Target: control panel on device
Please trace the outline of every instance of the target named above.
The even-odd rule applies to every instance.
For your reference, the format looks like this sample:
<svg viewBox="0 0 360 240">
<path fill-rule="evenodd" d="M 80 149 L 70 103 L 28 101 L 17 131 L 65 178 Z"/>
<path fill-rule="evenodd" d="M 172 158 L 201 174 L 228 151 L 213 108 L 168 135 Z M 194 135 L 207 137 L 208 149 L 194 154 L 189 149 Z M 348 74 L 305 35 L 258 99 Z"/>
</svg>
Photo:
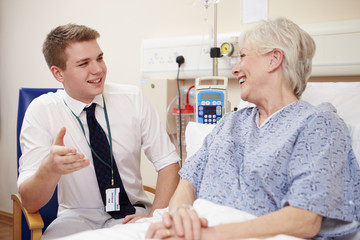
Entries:
<svg viewBox="0 0 360 240">
<path fill-rule="evenodd" d="M 228 77 L 223 77 L 214 76 L 210 77 L 205 77 L 197 78 L 195 82 L 196 98 L 196 121 L 200 123 L 207 124 L 216 124 L 223 116 L 227 112 L 230 107 L 227 98 L 227 93 Z"/>
</svg>

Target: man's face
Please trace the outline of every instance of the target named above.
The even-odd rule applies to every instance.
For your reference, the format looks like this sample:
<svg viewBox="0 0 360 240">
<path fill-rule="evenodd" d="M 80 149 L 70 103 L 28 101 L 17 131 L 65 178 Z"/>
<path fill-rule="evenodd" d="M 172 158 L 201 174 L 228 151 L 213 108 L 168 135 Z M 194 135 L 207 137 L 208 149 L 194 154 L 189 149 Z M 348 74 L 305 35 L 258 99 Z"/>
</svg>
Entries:
<svg viewBox="0 0 360 240">
<path fill-rule="evenodd" d="M 59 70 L 60 78 L 56 77 L 63 84 L 64 88 L 68 95 L 77 100 L 86 103 L 90 103 L 95 97 L 103 92 L 107 69 L 103 58 L 103 54 L 96 40 L 91 40 L 89 41 L 75 42 L 71 44 L 66 48 L 65 53 L 67 58 L 66 65 L 66 70 Z"/>
</svg>

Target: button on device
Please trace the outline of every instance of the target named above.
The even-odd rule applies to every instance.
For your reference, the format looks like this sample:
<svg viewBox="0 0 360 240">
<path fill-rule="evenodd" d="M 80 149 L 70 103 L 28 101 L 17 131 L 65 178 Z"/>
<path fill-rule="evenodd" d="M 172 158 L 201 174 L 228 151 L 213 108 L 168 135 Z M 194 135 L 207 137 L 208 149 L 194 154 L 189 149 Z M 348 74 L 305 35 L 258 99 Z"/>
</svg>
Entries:
<svg viewBox="0 0 360 240">
<path fill-rule="evenodd" d="M 220 115 L 222 115 L 222 111 L 221 106 L 217 106 L 216 109 L 216 115 L 222 116 Z"/>
</svg>

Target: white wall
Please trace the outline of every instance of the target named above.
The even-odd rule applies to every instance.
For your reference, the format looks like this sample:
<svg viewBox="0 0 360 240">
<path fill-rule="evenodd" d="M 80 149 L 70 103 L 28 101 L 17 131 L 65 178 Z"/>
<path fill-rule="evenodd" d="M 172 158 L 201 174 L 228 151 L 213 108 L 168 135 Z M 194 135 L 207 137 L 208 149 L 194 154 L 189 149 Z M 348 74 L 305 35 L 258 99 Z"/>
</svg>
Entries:
<svg viewBox="0 0 360 240">
<path fill-rule="evenodd" d="M 64 0 L 60 1 L 50 0 L 0 0 L 0 127 L 0 210 L 12 213 L 11 193 L 16 193 L 16 126 L 18 91 L 18 87 L 57 87 L 61 86 L 52 78 L 41 53 L 41 45 L 46 35 L 50 30 L 58 25 L 71 22 L 90 26 L 98 30 L 101 35 L 100 42 L 108 68 L 108 81 L 139 85 L 141 76 L 140 71 L 140 52 L 142 39 L 207 34 L 212 23 L 210 11 L 208 23 L 204 22 L 204 10 L 199 0 L 134 0 L 130 1 L 120 0 Z M 280 16 L 288 17 L 299 24 L 303 24 L 356 19 L 360 19 L 360 0 L 301 0 L 270 0 L 269 5 L 269 17 Z M 239 31 L 243 26 L 241 22 L 241 0 L 221 0 L 218 9 L 218 32 L 230 32 Z"/>
</svg>

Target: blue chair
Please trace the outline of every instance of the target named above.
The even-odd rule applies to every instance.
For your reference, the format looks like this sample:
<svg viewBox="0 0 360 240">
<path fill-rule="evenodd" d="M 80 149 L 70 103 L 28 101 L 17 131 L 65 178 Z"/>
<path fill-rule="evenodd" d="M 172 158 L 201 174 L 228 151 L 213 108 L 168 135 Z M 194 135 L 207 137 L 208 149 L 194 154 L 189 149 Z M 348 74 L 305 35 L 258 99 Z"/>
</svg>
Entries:
<svg viewBox="0 0 360 240">
<path fill-rule="evenodd" d="M 36 213 L 28 213 L 22 204 L 21 198 L 19 194 L 12 194 L 13 206 L 13 232 L 14 240 L 27 239 L 36 240 L 40 240 L 42 234 L 51 222 L 56 218 L 58 208 L 57 187 L 50 201 Z M 50 92 L 55 92 L 59 89 L 53 88 L 20 88 L 19 91 L 18 116 L 17 123 L 17 166 L 19 169 L 19 159 L 21 155 L 21 151 L 19 142 L 19 138 L 24 116 L 27 108 L 33 99 L 43 94 Z M 143 185 L 144 190 L 154 194 L 156 190 L 154 187 Z"/>
<path fill-rule="evenodd" d="M 22 205 L 20 195 L 18 194 L 13 194 L 12 197 L 13 200 L 14 228 L 13 230 L 14 240 L 23 239 L 40 239 L 43 232 L 47 227 L 56 217 L 58 208 L 57 188 L 51 199 L 45 206 L 40 209 L 38 213 L 30 214 L 26 211 Z M 27 108 L 33 99 L 43 94 L 50 92 L 55 92 L 59 89 L 53 88 L 20 88 L 19 91 L 18 114 L 17 121 L 17 166 L 19 169 L 19 159 L 22 153 L 20 147 L 19 138 L 24 116 Z"/>
</svg>

